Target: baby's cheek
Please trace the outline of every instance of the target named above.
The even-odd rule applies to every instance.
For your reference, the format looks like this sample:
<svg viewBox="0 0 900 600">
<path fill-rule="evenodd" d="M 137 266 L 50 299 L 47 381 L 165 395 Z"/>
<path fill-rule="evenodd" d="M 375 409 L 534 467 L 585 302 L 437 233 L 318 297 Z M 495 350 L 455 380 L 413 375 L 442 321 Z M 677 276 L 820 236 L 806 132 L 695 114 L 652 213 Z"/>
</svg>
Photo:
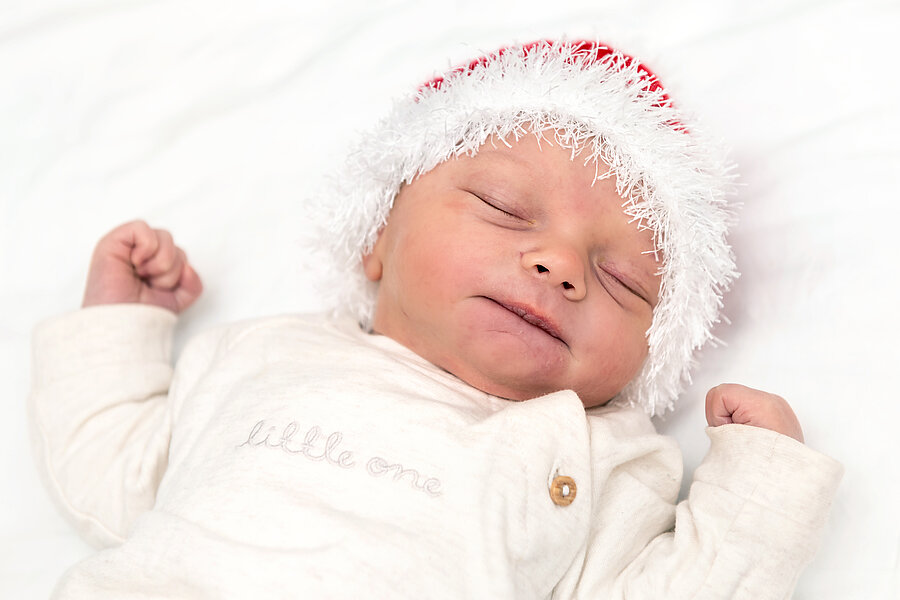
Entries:
<svg viewBox="0 0 900 600">
<path fill-rule="evenodd" d="M 411 244 L 405 253 L 412 269 L 421 279 L 441 288 L 453 289 L 464 283 L 471 283 L 478 280 L 485 264 L 490 259 L 484 254 L 479 254 L 477 245 L 469 246 L 464 239 L 436 232 L 431 239 Z M 424 232 L 419 238 L 428 235 Z"/>
<path fill-rule="evenodd" d="M 590 351 L 592 355 L 591 361 L 594 366 L 594 374 L 601 384 L 611 395 L 615 395 L 628 383 L 637 376 L 649 352 L 648 341 L 642 332 L 621 323 L 606 323 L 601 326 L 602 333 L 598 332 Z"/>
</svg>

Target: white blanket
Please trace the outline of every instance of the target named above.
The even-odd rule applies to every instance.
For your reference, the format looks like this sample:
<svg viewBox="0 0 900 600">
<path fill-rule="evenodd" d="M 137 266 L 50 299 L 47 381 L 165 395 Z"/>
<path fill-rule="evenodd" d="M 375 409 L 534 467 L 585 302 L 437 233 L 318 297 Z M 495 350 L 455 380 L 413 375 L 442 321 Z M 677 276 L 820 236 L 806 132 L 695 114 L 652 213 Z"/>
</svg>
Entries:
<svg viewBox="0 0 900 600">
<path fill-rule="evenodd" d="M 173 231 L 203 277 L 207 292 L 184 317 L 179 342 L 210 324 L 266 314 L 310 311 L 321 307 L 310 286 L 317 277 L 298 256 L 307 227 L 303 204 L 339 159 L 348 140 L 385 111 L 391 98 L 406 92 L 441 69 L 506 43 L 558 36 L 600 38 L 637 53 L 656 71 L 679 104 L 701 115 L 707 129 L 726 141 L 740 167 L 741 222 L 733 237 L 742 275 L 725 301 L 731 323 L 716 330 L 725 345 L 705 350 L 694 384 L 659 427 L 682 443 L 688 478 L 705 451 L 703 396 L 717 382 L 734 381 L 780 393 L 791 401 L 803 425 L 808 444 L 844 462 L 847 472 L 818 555 L 799 580 L 796 599 L 900 598 L 900 435 L 900 395 L 894 380 L 900 324 L 895 298 L 898 251 L 893 235 L 900 212 L 894 197 L 900 187 L 900 80 L 898 76 L 900 5 L 894 1 L 761 0 L 757 2 L 584 0 L 468 2 L 348 1 L 310 5 L 292 0 L 228 1 L 6 0 L 0 6 L 0 367 L 8 392 L 0 458 L 4 480 L 0 497 L 0 597 L 43 598 L 66 567 L 91 552 L 55 511 L 37 478 L 28 447 L 24 399 L 28 389 L 29 335 L 37 320 L 78 306 L 92 246 L 112 226 L 137 217 Z"/>
</svg>

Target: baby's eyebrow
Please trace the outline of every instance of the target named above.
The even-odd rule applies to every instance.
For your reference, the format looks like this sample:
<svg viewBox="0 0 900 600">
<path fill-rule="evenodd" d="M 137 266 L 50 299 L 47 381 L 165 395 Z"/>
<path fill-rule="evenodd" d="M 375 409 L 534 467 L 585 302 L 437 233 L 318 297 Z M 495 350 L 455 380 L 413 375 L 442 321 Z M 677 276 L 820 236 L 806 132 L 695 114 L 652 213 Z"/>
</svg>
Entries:
<svg viewBox="0 0 900 600">
<path fill-rule="evenodd" d="M 517 152 L 506 151 L 502 148 L 496 147 L 486 147 L 479 151 L 478 156 L 484 156 L 498 158 L 523 166 L 530 166 L 530 161 L 516 153 Z"/>
</svg>

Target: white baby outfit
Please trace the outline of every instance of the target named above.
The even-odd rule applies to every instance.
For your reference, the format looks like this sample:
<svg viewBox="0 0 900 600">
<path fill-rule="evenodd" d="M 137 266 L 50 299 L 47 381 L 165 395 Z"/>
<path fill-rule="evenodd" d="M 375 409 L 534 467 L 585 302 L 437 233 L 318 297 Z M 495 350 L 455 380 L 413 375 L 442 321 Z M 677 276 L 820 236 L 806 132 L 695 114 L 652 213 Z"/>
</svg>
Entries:
<svg viewBox="0 0 900 600">
<path fill-rule="evenodd" d="M 573 391 L 562 391 L 524 402 L 507 401 L 476 390 L 388 338 L 363 332 L 355 322 L 293 316 L 258 320 L 215 329 L 194 339 L 171 368 L 171 339 L 177 317 L 164 310 L 135 304 L 88 308 L 41 324 L 35 335 L 31 411 L 35 452 L 52 494 L 83 535 L 107 549 L 72 568 L 56 588 L 58 598 L 503 598 L 788 599 L 800 571 L 814 552 L 841 470 L 836 462 L 787 437 L 762 429 L 737 425 L 710 428 L 711 451 L 696 472 L 689 499 L 675 506 L 683 465 L 675 442 L 657 434 L 643 410 L 614 407 L 585 411 Z"/>
</svg>

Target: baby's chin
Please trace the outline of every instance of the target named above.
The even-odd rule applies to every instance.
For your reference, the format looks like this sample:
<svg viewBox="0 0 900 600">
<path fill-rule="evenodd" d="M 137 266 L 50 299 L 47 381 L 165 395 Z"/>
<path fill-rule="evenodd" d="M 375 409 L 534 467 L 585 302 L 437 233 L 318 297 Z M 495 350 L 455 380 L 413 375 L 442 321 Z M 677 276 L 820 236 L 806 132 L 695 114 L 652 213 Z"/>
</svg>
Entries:
<svg viewBox="0 0 900 600">
<path fill-rule="evenodd" d="M 494 381 L 481 377 L 475 377 L 475 381 L 471 380 L 452 373 L 469 385 L 486 393 L 509 401 L 520 402 L 526 401 L 559 391 L 570 390 L 574 391 L 581 401 L 585 408 L 593 408 L 605 405 L 617 394 L 601 393 L 585 391 L 580 391 L 571 387 L 550 385 L 544 386 L 524 386 Z"/>
<path fill-rule="evenodd" d="M 415 353 L 479 391 L 507 400 L 521 402 L 565 390 L 573 390 L 587 409 L 606 404 L 619 393 L 627 382 L 623 380 L 626 374 L 604 372 L 604 377 L 596 377 L 598 371 L 594 369 L 588 377 L 581 370 L 580 375 L 568 349 L 561 352 L 559 348 L 562 344 L 552 345 L 552 352 L 529 346 L 524 351 L 518 337 L 504 335 L 499 338 L 506 344 L 493 343 L 471 344 L 462 351 L 454 346 L 450 352 L 440 345 L 430 345 L 415 337 L 404 338 L 376 330 L 380 334 L 389 336 L 411 349 Z M 486 342 L 496 342 L 498 338 L 490 338 Z"/>
</svg>

